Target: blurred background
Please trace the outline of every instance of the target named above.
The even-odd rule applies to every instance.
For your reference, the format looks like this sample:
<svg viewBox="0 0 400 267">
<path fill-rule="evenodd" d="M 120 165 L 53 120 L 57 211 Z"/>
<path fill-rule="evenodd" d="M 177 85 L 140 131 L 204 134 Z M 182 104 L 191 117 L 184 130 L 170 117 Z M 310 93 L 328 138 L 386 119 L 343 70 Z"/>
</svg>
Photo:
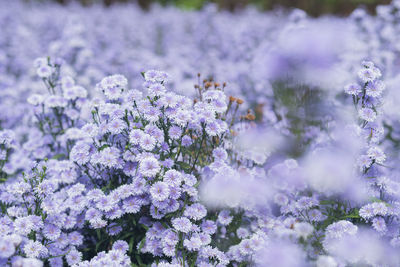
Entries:
<svg viewBox="0 0 400 267">
<path fill-rule="evenodd" d="M 386 4 L 390 3 L 390 0 L 50 0 L 63 4 L 75 3 L 78 2 L 84 5 L 91 5 L 95 3 L 101 3 L 108 6 L 118 3 L 137 2 L 142 8 L 147 9 L 154 3 L 158 3 L 162 5 L 174 5 L 184 9 L 199 9 L 207 3 L 216 3 L 220 9 L 232 11 L 237 11 L 249 5 L 253 5 L 262 10 L 270 10 L 277 7 L 294 8 L 299 8 L 304 10 L 309 14 L 313 16 L 317 16 L 325 14 L 348 15 L 358 6 L 362 5 L 368 10 L 373 13 L 377 5 Z M 28 2 L 35 2 L 39 1 L 43 2 L 48 0 L 25 0 Z"/>
</svg>

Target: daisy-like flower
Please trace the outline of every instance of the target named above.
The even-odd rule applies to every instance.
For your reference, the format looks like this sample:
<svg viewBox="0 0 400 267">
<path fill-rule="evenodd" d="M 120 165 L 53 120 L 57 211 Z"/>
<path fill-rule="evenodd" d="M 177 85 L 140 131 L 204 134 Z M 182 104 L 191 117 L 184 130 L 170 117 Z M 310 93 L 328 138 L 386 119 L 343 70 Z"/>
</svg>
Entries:
<svg viewBox="0 0 400 267">
<path fill-rule="evenodd" d="M 165 91 L 166 91 L 165 86 L 159 83 L 152 83 L 148 88 L 149 95 L 152 97 L 164 95 Z"/>
<path fill-rule="evenodd" d="M 350 84 L 346 85 L 344 89 L 345 93 L 352 95 L 357 95 L 362 92 L 362 89 L 360 85 L 355 83 Z"/>
<path fill-rule="evenodd" d="M 152 198 L 158 201 L 162 201 L 166 200 L 169 196 L 170 191 L 167 183 L 163 182 L 156 182 L 155 185 L 154 183 L 150 189 L 150 191 Z"/>
<path fill-rule="evenodd" d="M 43 233 L 46 238 L 53 241 L 59 238 L 61 232 L 60 228 L 52 224 L 46 224 L 43 230 Z"/>
<path fill-rule="evenodd" d="M 190 251 L 195 251 L 199 250 L 202 245 L 202 242 L 200 238 L 195 236 L 194 236 L 189 239 L 185 239 L 184 242 L 184 246 Z"/>
<path fill-rule="evenodd" d="M 176 107 L 177 103 L 177 97 L 175 93 L 169 92 L 165 94 L 164 95 L 160 100 L 160 104 L 161 104 L 167 107 L 174 108 Z"/>
<path fill-rule="evenodd" d="M 89 135 L 91 137 L 96 137 L 98 135 L 99 131 L 98 126 L 92 123 L 88 123 L 82 127 L 82 131 Z"/>
<path fill-rule="evenodd" d="M 191 145 L 193 142 L 191 138 L 187 135 L 186 135 L 182 137 L 182 145 L 186 147 Z"/>
<path fill-rule="evenodd" d="M 217 148 L 213 150 L 212 154 L 214 158 L 214 160 L 219 161 L 225 161 L 227 159 L 228 155 L 225 149 L 221 148 Z"/>
<path fill-rule="evenodd" d="M 75 231 L 68 234 L 68 239 L 70 244 L 76 246 L 80 246 L 83 242 L 83 237 L 79 232 Z"/>
<path fill-rule="evenodd" d="M 162 249 L 163 253 L 167 256 L 171 257 L 175 256 L 176 247 L 175 245 L 165 244 Z M 165 266 L 170 266 L 169 264 L 165 264 Z M 157 266 L 161 266 L 163 265 L 159 265 Z"/>
<path fill-rule="evenodd" d="M 149 106 L 149 107 L 145 109 L 143 115 L 145 119 L 151 122 L 154 122 L 158 120 L 160 116 L 161 113 L 159 109 L 155 107 L 151 106 Z"/>
<path fill-rule="evenodd" d="M 12 256 L 15 252 L 15 247 L 13 243 L 8 240 L 4 238 L 1 238 L 0 241 L 0 258 L 8 258 Z"/>
<path fill-rule="evenodd" d="M 179 242 L 179 238 L 178 234 L 171 229 L 168 229 L 164 231 L 162 240 L 163 244 L 173 245 L 174 246 Z"/>
<path fill-rule="evenodd" d="M 174 228 L 178 231 L 185 233 L 189 233 L 192 229 L 192 224 L 188 218 L 184 217 L 179 217 L 181 218 L 176 218 L 172 220 L 172 224 Z"/>
<path fill-rule="evenodd" d="M 374 207 L 370 204 L 368 204 L 360 208 L 359 213 L 359 214 L 363 219 L 368 220 L 374 216 L 375 216 L 375 214 Z"/>
<path fill-rule="evenodd" d="M 317 209 L 313 209 L 309 211 L 308 215 L 311 221 L 318 222 L 322 220 L 323 220 L 323 214 Z"/>
<path fill-rule="evenodd" d="M 140 211 L 141 205 L 139 201 L 138 201 L 136 197 L 130 197 L 126 199 L 125 199 L 122 206 L 123 210 L 127 213 L 136 213 Z"/>
<path fill-rule="evenodd" d="M 379 80 L 375 80 L 377 81 L 372 81 L 367 84 L 366 89 L 366 95 L 374 97 L 379 97 L 382 93 L 385 88 L 385 86 L 383 82 Z"/>
<path fill-rule="evenodd" d="M 148 134 L 144 134 L 141 138 L 139 143 L 141 148 L 147 151 L 149 151 L 153 150 L 156 144 L 156 139 L 152 136 Z"/>
<path fill-rule="evenodd" d="M 33 94 L 29 96 L 27 100 L 28 103 L 35 106 L 39 105 L 43 103 L 44 99 L 43 95 L 35 94 Z"/>
<path fill-rule="evenodd" d="M 39 241 L 28 240 L 24 246 L 23 251 L 24 249 L 24 252 L 28 258 L 37 258 L 44 257 L 47 253 L 48 251 L 46 247 L 42 245 Z"/>
<path fill-rule="evenodd" d="M 239 236 L 237 237 L 241 239 L 246 238 L 250 235 L 249 231 L 245 228 L 241 227 L 239 227 L 236 232 L 236 235 Z"/>
<path fill-rule="evenodd" d="M 180 137 L 182 133 L 182 131 L 180 127 L 176 126 L 172 126 L 169 130 L 169 132 L 168 133 L 171 138 L 176 140 L 176 139 L 180 138 Z"/>
<path fill-rule="evenodd" d="M 81 262 L 82 257 L 82 253 L 78 251 L 74 248 L 69 251 L 69 252 L 66 256 L 67 263 L 71 266 L 80 262 Z"/>
<path fill-rule="evenodd" d="M 113 209 L 117 204 L 117 202 L 113 201 L 114 200 L 110 197 L 108 196 L 103 196 L 102 198 L 101 196 L 96 204 L 96 207 L 100 210 L 108 212 L 109 211 Z"/>
<path fill-rule="evenodd" d="M 184 212 L 184 215 L 194 220 L 200 220 L 206 216 L 207 215 L 207 211 L 205 207 L 201 204 L 200 203 L 196 203 L 192 205 L 187 207 Z"/>
<path fill-rule="evenodd" d="M 372 220 L 372 225 L 374 229 L 380 233 L 385 233 L 387 231 L 387 227 L 385 221 L 382 217 L 377 217 Z"/>
<path fill-rule="evenodd" d="M 129 247 L 128 243 L 126 241 L 120 240 L 116 240 L 118 241 L 115 241 L 112 247 L 113 250 L 117 250 L 121 252 L 125 252 L 128 251 Z"/>
<path fill-rule="evenodd" d="M 126 127 L 126 123 L 123 120 L 119 119 L 114 119 L 108 123 L 108 130 L 113 134 L 117 134 L 121 133 L 124 128 Z"/>
<path fill-rule="evenodd" d="M 229 215 L 231 214 L 230 213 L 229 210 L 223 210 L 219 213 L 218 218 L 218 222 L 223 225 L 229 225 L 232 221 L 233 217 Z"/>
<path fill-rule="evenodd" d="M 144 77 L 146 81 L 153 81 L 155 82 L 157 80 L 159 75 L 159 71 L 155 70 L 149 70 L 144 73 Z"/>
<path fill-rule="evenodd" d="M 205 129 L 208 135 L 213 136 L 214 136 L 218 135 L 221 129 L 220 128 L 218 123 L 214 121 L 213 122 L 207 123 L 206 129 Z"/>
<path fill-rule="evenodd" d="M 387 208 L 386 203 L 380 202 L 375 202 L 371 204 L 371 205 L 373 209 L 374 215 L 379 215 L 384 216 L 388 214 L 388 206 Z"/>
<path fill-rule="evenodd" d="M 369 108 L 363 108 L 359 110 L 359 114 L 360 118 L 366 121 L 371 122 L 375 121 L 375 120 L 377 116 L 376 112 L 373 109 Z"/>
<path fill-rule="evenodd" d="M 46 78 L 50 77 L 53 72 L 53 71 L 52 67 L 51 67 L 46 64 L 44 65 L 42 65 L 38 67 L 36 72 L 38 76 L 42 78 Z"/>
<path fill-rule="evenodd" d="M 101 89 L 106 97 L 111 100 L 115 100 L 121 97 L 122 93 L 123 90 L 126 89 L 127 85 L 127 80 L 124 76 L 117 74 L 118 75 L 114 75 L 106 77 L 96 86 L 100 89 Z"/>
<path fill-rule="evenodd" d="M 182 127 L 186 125 L 186 124 L 190 119 L 191 117 L 187 110 L 179 109 L 173 117 L 175 123 Z"/>
<path fill-rule="evenodd" d="M 106 147 L 100 152 L 99 163 L 104 165 L 108 167 L 116 167 L 118 164 L 119 155 L 119 151 L 117 148 L 113 147 Z"/>
<path fill-rule="evenodd" d="M 382 150 L 382 149 L 376 146 L 372 146 L 374 147 L 369 148 L 367 152 L 367 154 L 370 158 L 374 160 L 378 163 L 382 164 L 386 159 L 386 155 L 385 154 Z"/>
<path fill-rule="evenodd" d="M 175 185 L 179 186 L 182 182 L 183 178 L 181 173 L 175 170 L 169 170 L 164 174 L 163 181 L 171 185 Z"/>
<path fill-rule="evenodd" d="M 15 232 L 22 235 L 27 235 L 30 233 L 34 226 L 32 222 L 31 221 L 28 217 L 23 217 L 21 218 L 17 218 L 14 223 Z"/>
<path fill-rule="evenodd" d="M 359 78 L 364 82 L 370 82 L 380 77 L 381 75 L 380 70 L 376 68 L 365 68 L 361 70 L 358 73 Z"/>
<path fill-rule="evenodd" d="M 139 164 L 139 172 L 145 177 L 153 177 L 157 175 L 157 173 L 161 170 L 160 165 L 157 159 L 152 156 L 150 156 L 141 160 Z"/>
<path fill-rule="evenodd" d="M 351 222 L 343 220 L 330 224 L 326 229 L 326 239 L 334 239 L 341 238 L 347 235 L 354 235 L 358 232 L 358 227 L 351 223 Z"/>
<path fill-rule="evenodd" d="M 138 129 L 134 129 L 130 132 L 129 137 L 129 139 L 130 143 L 134 145 L 138 145 L 144 134 L 144 132 L 142 130 Z"/>
<path fill-rule="evenodd" d="M 362 169 L 367 168 L 371 166 L 372 162 L 371 158 L 369 157 L 371 156 L 366 155 L 362 155 L 358 158 L 357 163 L 361 170 L 364 170 Z"/>
</svg>

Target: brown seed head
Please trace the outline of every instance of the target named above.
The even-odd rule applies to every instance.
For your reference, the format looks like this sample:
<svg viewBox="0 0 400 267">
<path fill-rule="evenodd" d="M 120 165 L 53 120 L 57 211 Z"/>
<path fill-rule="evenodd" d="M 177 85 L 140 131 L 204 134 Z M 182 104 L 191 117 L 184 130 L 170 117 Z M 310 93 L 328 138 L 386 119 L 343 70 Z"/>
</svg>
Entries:
<svg viewBox="0 0 400 267">
<path fill-rule="evenodd" d="M 236 101 L 238 105 L 239 103 L 239 105 L 244 103 L 245 102 L 241 99 L 237 98 Z"/>
<path fill-rule="evenodd" d="M 249 113 L 249 115 L 248 113 L 245 117 L 246 119 L 251 121 L 255 120 L 255 116 L 254 115 Z"/>
</svg>

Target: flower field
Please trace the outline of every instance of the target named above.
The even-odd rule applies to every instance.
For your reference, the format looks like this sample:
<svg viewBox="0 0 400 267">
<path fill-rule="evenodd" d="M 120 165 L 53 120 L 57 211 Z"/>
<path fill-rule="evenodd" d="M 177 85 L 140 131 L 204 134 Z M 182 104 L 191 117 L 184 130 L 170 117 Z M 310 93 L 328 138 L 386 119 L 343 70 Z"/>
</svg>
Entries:
<svg viewBox="0 0 400 267">
<path fill-rule="evenodd" d="M 177 267 L 244 266 L 291 267 L 400 266 L 400 1 L 378 6 L 373 16 L 360 7 L 346 17 L 331 16 L 311 17 L 299 9 L 262 12 L 250 6 L 233 13 L 218 9 L 213 3 L 192 11 L 153 4 L 148 11 L 129 3 L 105 7 L 99 4 L 84 7 L 74 2 L 64 6 L 50 2 L 4 1 L 0 6 L 0 266 L 30 267 L 43 266 Z"/>
</svg>

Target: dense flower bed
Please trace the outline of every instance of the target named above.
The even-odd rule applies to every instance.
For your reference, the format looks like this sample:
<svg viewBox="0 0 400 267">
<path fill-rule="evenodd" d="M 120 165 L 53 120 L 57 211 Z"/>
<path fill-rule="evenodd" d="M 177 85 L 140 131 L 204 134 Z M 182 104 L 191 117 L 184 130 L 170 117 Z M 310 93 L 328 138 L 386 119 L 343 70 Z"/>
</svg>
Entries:
<svg viewBox="0 0 400 267">
<path fill-rule="evenodd" d="M 400 1 L 378 8 L 378 17 L 371 17 L 358 8 L 350 17 L 312 19 L 299 9 L 289 13 L 260 13 L 249 8 L 238 14 L 218 12 L 211 5 L 200 11 L 188 12 L 154 6 L 148 13 L 132 5 L 114 6 L 108 9 L 98 6 L 87 8 L 72 5 L 65 7 L 49 4 L 33 6 L 15 1 L 6 9 L 0 9 L 1 38 L 0 43 L 0 266 L 315 266 L 319 267 L 354 266 L 400 266 L 400 181 L 398 164 L 400 140 L 398 79 Z"/>
</svg>

